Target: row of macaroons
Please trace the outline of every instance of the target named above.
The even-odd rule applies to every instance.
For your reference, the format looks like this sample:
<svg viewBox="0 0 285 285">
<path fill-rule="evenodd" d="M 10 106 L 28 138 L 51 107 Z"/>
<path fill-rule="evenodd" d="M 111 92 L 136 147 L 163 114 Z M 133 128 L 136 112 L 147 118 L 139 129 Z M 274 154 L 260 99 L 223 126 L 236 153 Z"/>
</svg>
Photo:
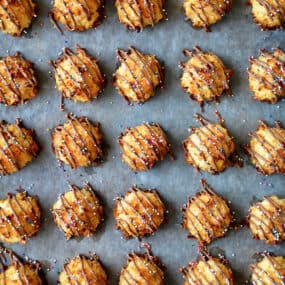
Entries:
<svg viewBox="0 0 285 285">
<path fill-rule="evenodd" d="M 191 127 L 191 132 L 187 139 L 183 141 L 183 146 L 186 162 L 199 171 L 205 171 L 214 175 L 222 172 L 230 166 L 242 166 L 243 162 L 237 151 L 236 143 L 226 127 L 223 119 L 217 111 L 218 122 L 211 122 L 199 114 L 194 115 L 201 127 Z M 77 117 L 72 114 L 67 114 L 67 121 L 53 129 L 51 137 L 53 152 L 61 165 L 65 164 L 74 169 L 81 167 L 95 166 L 102 162 L 106 154 L 100 124 L 91 122 L 87 117 Z M 132 171 L 145 171 L 149 170 L 168 155 L 173 158 L 171 145 L 166 134 L 160 125 L 156 123 L 143 123 L 143 124 L 128 128 L 119 136 L 118 141 L 122 155 L 122 160 L 129 166 Z M 250 134 L 251 139 L 244 149 L 250 157 L 251 161 L 258 171 L 265 175 L 278 174 L 285 174 L 285 130 L 279 121 L 272 127 L 261 120 L 257 129 Z M 40 150 L 34 131 L 23 126 L 22 122 L 18 119 L 15 123 L 9 123 L 5 121 L 0 121 L 0 174 L 3 176 L 12 174 L 20 170 L 36 158 Z"/>
<path fill-rule="evenodd" d="M 183 222 L 181 226 L 189 231 L 189 237 L 196 238 L 200 245 L 208 245 L 214 240 L 225 236 L 230 229 L 238 230 L 243 224 L 247 224 L 255 239 L 263 240 L 268 244 L 277 244 L 285 240 L 285 231 L 284 227 L 285 217 L 285 199 L 276 196 L 266 197 L 260 202 L 255 202 L 250 208 L 246 221 L 238 222 L 228 202 L 222 197 L 215 193 L 205 180 L 201 180 L 202 189 L 190 198 L 182 210 Z M 165 221 L 168 214 L 164 203 L 156 190 L 140 188 L 134 185 L 121 197 L 116 197 L 113 211 L 116 227 L 126 239 L 143 237 L 154 234 Z M 67 239 L 75 237 L 85 237 L 92 236 L 104 220 L 104 208 L 100 199 L 90 185 L 86 184 L 82 189 L 72 184 L 68 191 L 60 195 L 53 205 L 51 210 L 55 224 L 62 230 Z M 40 204 L 37 196 L 30 195 L 26 192 L 20 191 L 15 194 L 9 193 L 6 198 L 0 201 L 1 218 L 0 241 L 7 243 L 16 243 L 25 244 L 29 239 L 37 234 L 41 227 L 42 216 Z"/>
<path fill-rule="evenodd" d="M 54 0 L 53 7 L 49 13 L 50 18 L 61 33 L 62 31 L 58 23 L 62 24 L 67 30 L 78 32 L 97 27 L 105 17 L 104 8 L 104 1 L 100 0 L 95 2 L 92 0 L 86 0 L 82 2 L 78 0 L 70 0 L 67 2 L 60 0 Z M 147 26 L 153 26 L 162 20 L 166 19 L 165 0 L 132 1 L 124 0 L 116 0 L 115 3 L 117 10 L 119 21 L 131 30 L 139 31 L 143 29 Z M 231 7 L 233 1 L 215 0 L 184 0 L 183 4 L 187 20 L 191 21 L 194 27 L 203 28 L 209 32 L 209 27 L 219 21 Z M 14 36 L 20 36 L 24 29 L 28 28 L 31 24 L 33 17 L 36 17 L 36 5 L 33 0 L 21 0 L 21 2 L 5 2 L 1 3 L 0 18 L 0 30 Z M 262 29 L 273 29 L 282 28 L 285 18 L 285 8 L 283 2 L 268 0 L 263 1 L 253 0 L 248 1 L 252 6 L 252 12 L 255 22 L 260 25 Z"/>
<path fill-rule="evenodd" d="M 199 284 L 204 285 L 214 284 L 231 285 L 235 284 L 235 279 L 234 274 L 227 259 L 223 256 L 214 257 L 205 249 L 201 249 L 200 256 L 196 260 L 189 263 L 186 267 L 179 269 L 183 276 L 184 280 L 183 285 L 195 285 Z M 146 252 L 133 252 L 128 255 L 126 264 L 121 271 L 118 282 L 119 285 L 142 285 L 146 284 L 153 285 L 161 285 L 165 284 L 165 274 L 166 268 L 157 256 L 152 255 L 150 244 L 142 244 Z M 63 285 L 73 285 L 77 284 L 84 285 L 108 285 L 110 281 L 104 267 L 96 254 L 89 253 L 88 255 L 80 254 L 66 261 L 59 273 L 58 280 L 58 284 Z M 7 285 L 23 280 L 31 285 L 42 285 L 44 278 L 40 262 L 31 260 L 22 261 L 14 252 L 5 248 L 1 248 L 1 256 L 5 257 L 6 261 L 2 268 L 0 275 L 0 280 L 4 280 L 2 284 Z M 259 253 L 259 259 L 250 266 L 251 276 L 250 284 L 279 285 L 283 284 L 285 276 L 284 272 L 285 268 L 285 258 L 268 252 Z M 54 270 L 53 267 L 47 271 Z"/>
<path fill-rule="evenodd" d="M 96 59 L 89 54 L 77 44 L 75 53 L 68 48 L 63 49 L 63 54 L 55 61 L 49 61 L 53 68 L 56 85 L 63 98 L 67 98 L 77 102 L 90 102 L 102 92 L 106 85 L 106 77 L 102 72 Z M 191 99 L 197 101 L 202 107 L 205 102 L 218 101 L 224 92 L 231 96 L 230 78 L 233 72 L 227 68 L 219 57 L 210 52 L 204 52 L 198 47 L 194 47 L 193 51 L 187 50 L 182 51 L 188 59 L 180 64 L 182 74 L 180 80 L 181 87 L 188 93 Z M 164 88 L 164 69 L 154 55 L 145 54 L 131 46 L 128 52 L 123 50 L 117 50 L 117 56 L 120 64 L 113 76 L 112 83 L 120 95 L 130 103 L 143 103 L 154 96 L 158 87 Z M 249 87 L 253 94 L 253 98 L 262 102 L 276 103 L 281 98 L 285 96 L 285 53 L 280 48 L 275 48 L 270 52 L 263 49 L 257 58 L 249 57 L 248 75 Z M 0 103 L 10 106 L 24 103 L 35 97 L 38 92 L 38 85 L 32 63 L 18 53 L 13 56 L 6 56 L 0 60 Z"/>
</svg>

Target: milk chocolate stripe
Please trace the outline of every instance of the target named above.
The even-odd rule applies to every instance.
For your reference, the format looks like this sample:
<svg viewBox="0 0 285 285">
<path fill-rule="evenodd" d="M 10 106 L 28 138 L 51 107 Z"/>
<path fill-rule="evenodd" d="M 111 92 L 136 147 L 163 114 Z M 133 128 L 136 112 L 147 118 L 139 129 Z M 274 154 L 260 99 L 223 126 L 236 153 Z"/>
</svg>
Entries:
<svg viewBox="0 0 285 285">
<path fill-rule="evenodd" d="M 4 5 L 0 3 L 0 6 L 11 23 L 14 24 L 15 27 L 20 30 L 21 29 L 21 25 L 20 25 L 19 21 L 16 16 L 12 9 L 9 8 L 9 2 L 8 4 L 7 0 L 4 0 L 5 6 Z"/>
<path fill-rule="evenodd" d="M 129 72 L 133 79 L 135 83 L 135 85 L 129 84 L 129 85 L 134 93 L 136 94 L 138 99 L 140 99 L 144 98 L 144 91 L 140 83 L 140 82 L 136 76 L 127 62 L 130 56 L 124 51 L 122 50 L 117 50 L 117 54 L 119 58 L 119 59 L 125 66 Z M 128 81 L 128 80 L 126 77 L 125 79 Z M 135 92 L 138 91 L 140 92 Z M 122 75 L 121 76 L 122 78 Z"/>
</svg>

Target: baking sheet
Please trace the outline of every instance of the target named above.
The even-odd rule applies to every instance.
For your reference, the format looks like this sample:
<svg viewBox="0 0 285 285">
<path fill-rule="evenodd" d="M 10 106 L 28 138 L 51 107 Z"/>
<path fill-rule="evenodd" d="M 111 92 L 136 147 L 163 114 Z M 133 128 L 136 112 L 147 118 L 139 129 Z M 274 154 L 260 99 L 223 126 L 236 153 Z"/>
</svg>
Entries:
<svg viewBox="0 0 285 285">
<path fill-rule="evenodd" d="M 189 126 L 196 125 L 193 114 L 200 111 L 198 104 L 190 100 L 179 85 L 180 72 L 178 62 L 185 59 L 181 52 L 183 48 L 191 48 L 198 44 L 202 49 L 211 51 L 220 56 L 228 67 L 234 70 L 231 84 L 234 94 L 233 98 L 223 97 L 219 106 L 214 103 L 206 106 L 204 116 L 215 121 L 214 110 L 218 110 L 226 120 L 226 124 L 238 143 L 243 144 L 248 141 L 247 133 L 256 128 L 258 120 L 262 119 L 272 124 L 276 120 L 280 120 L 285 124 L 284 101 L 274 105 L 254 102 L 248 89 L 246 69 L 248 56 L 255 55 L 260 48 L 285 47 L 284 31 L 270 31 L 262 32 L 252 21 L 249 7 L 241 0 L 234 1 L 233 8 L 223 20 L 214 26 L 211 33 L 193 29 L 184 19 L 180 3 L 173 0 L 167 2 L 168 20 L 161 23 L 153 29 L 147 29 L 141 33 L 129 32 L 118 22 L 113 1 L 107 1 L 106 9 L 107 19 L 97 29 L 81 33 L 64 32 L 64 37 L 55 30 L 48 18 L 47 13 L 52 5 L 49 1 L 39 1 L 39 14 L 31 29 L 21 39 L 0 34 L 0 57 L 19 51 L 35 64 L 40 86 L 39 96 L 24 106 L 10 107 L 0 106 L 0 118 L 11 122 L 18 117 L 22 118 L 26 126 L 36 130 L 42 150 L 38 158 L 31 164 L 16 174 L 0 179 L 1 198 L 20 187 L 39 196 L 43 210 L 44 220 L 42 228 L 36 237 L 29 241 L 26 246 L 15 245 L 9 246 L 21 255 L 27 255 L 43 263 L 48 284 L 56 284 L 58 273 L 65 259 L 80 253 L 96 252 L 105 266 L 112 284 L 117 284 L 120 270 L 125 265 L 127 253 L 140 248 L 137 240 L 124 240 L 115 228 L 112 211 L 115 197 L 124 193 L 134 183 L 140 186 L 157 188 L 169 210 L 168 223 L 162 226 L 154 236 L 142 239 L 152 245 L 153 253 L 161 259 L 167 268 L 166 275 L 166 284 L 183 284 L 178 268 L 197 258 L 197 245 L 194 239 L 187 239 L 187 232 L 181 229 L 181 207 L 199 188 L 199 180 L 204 177 L 216 191 L 231 201 L 239 217 L 245 217 L 251 202 L 266 195 L 276 194 L 285 196 L 284 185 L 285 177 L 280 175 L 269 177 L 262 177 L 247 161 L 242 169 L 232 168 L 217 176 L 196 173 L 193 169 L 185 164 L 180 142 L 187 137 Z M 94 121 L 101 122 L 105 140 L 108 144 L 108 154 L 104 163 L 98 167 L 73 171 L 67 168 L 64 172 L 58 165 L 50 147 L 50 129 L 65 121 L 64 113 L 59 110 L 59 94 L 55 88 L 48 60 L 56 58 L 64 46 L 72 48 L 77 43 L 99 58 L 102 67 L 108 78 L 108 86 L 103 94 L 91 104 L 77 104 L 66 100 L 66 112 L 73 112 L 78 116 L 85 115 Z M 144 52 L 154 54 L 165 63 L 166 71 L 166 89 L 142 106 L 128 106 L 110 85 L 111 76 L 116 66 L 115 49 L 120 48 L 127 49 L 128 45 L 133 45 Z M 60 193 L 67 191 L 69 183 L 75 183 L 81 187 L 85 181 L 89 181 L 105 203 L 106 220 L 93 238 L 66 241 L 63 234 L 53 223 L 50 209 Z M 138 124 L 144 121 L 152 121 L 160 123 L 167 132 L 173 145 L 176 161 L 167 159 L 148 172 L 133 173 L 121 162 L 120 153 L 116 140 L 120 133 L 126 127 Z M 284 243 L 278 246 L 268 246 L 263 242 L 253 240 L 248 229 L 244 228 L 238 231 L 228 233 L 225 238 L 213 242 L 209 247 L 212 253 L 224 252 L 231 264 L 238 284 L 243 284 L 249 277 L 248 265 L 255 261 L 253 257 L 256 252 L 268 250 L 285 255 Z"/>
</svg>

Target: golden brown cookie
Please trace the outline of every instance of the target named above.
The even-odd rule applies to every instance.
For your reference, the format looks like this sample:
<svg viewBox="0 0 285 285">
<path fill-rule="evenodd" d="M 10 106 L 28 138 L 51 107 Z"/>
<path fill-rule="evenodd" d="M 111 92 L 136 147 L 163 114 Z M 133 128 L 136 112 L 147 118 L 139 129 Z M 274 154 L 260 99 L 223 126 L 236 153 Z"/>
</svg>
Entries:
<svg viewBox="0 0 285 285">
<path fill-rule="evenodd" d="M 155 190 L 147 189 L 142 189 L 132 186 L 132 188 L 127 192 L 123 198 L 117 198 L 114 209 L 114 215 L 116 222 L 116 226 L 122 233 L 125 238 L 142 237 L 146 235 L 153 234 L 163 222 L 165 217 L 165 207 L 158 194 Z"/>
<path fill-rule="evenodd" d="M 24 284 L 35 285 L 42 285 L 43 283 L 39 275 L 40 265 L 37 261 L 30 261 L 23 262 L 11 251 L 1 247 L 0 250 L 0 257 L 1 255 L 0 262 L 1 269 L 0 276 L 0 285 L 20 285 Z"/>
<path fill-rule="evenodd" d="M 259 172 L 265 175 L 269 175 L 278 173 L 280 174 L 285 173 L 285 129 L 282 127 L 280 122 L 276 122 L 276 127 L 271 127 L 267 126 L 263 121 L 260 121 L 256 132 L 250 133 L 251 139 L 249 143 L 246 147 L 247 151 L 251 157 L 251 161 Z"/>
<path fill-rule="evenodd" d="M 252 273 L 251 276 L 251 280 L 252 284 L 257 285 L 282 285 L 284 284 L 285 276 L 285 259 L 281 256 L 273 256 L 267 253 L 266 252 L 263 256 L 262 260 L 257 262 L 256 264 L 252 264 L 250 267 Z"/>
<path fill-rule="evenodd" d="M 221 19 L 226 13 L 231 8 L 232 2 L 231 0 L 184 0 L 184 4 L 183 4 L 186 16 L 186 18 L 192 22 L 193 27 L 203 28 L 207 31 L 210 31 L 209 27 L 217 22 L 221 20 Z"/>
<path fill-rule="evenodd" d="M 78 45 L 76 47 L 76 53 L 73 53 L 69 48 L 65 48 L 62 56 L 55 61 L 56 62 L 51 61 L 50 63 L 54 68 L 56 85 L 63 97 L 71 99 L 76 102 L 90 102 L 99 95 L 99 93 L 103 91 L 106 81 L 104 76 L 101 72 L 96 59 L 94 58 Z"/>
<path fill-rule="evenodd" d="M 194 196 L 190 197 L 188 203 L 184 206 L 183 211 L 183 222 L 182 226 L 189 231 L 189 237 L 193 237 L 197 239 L 199 244 L 208 244 L 212 242 L 216 238 L 222 237 L 226 234 L 229 229 L 230 225 L 233 221 L 232 214 L 227 202 L 221 197 L 216 194 L 210 187 L 205 180 L 201 180 L 202 191 L 198 193 Z"/>
<path fill-rule="evenodd" d="M 52 135 L 52 147 L 56 157 L 59 161 L 68 165 L 73 169 L 80 167 L 87 167 L 93 165 L 98 165 L 102 160 L 102 132 L 101 134 L 99 123 L 95 124 L 91 123 L 87 117 L 77 117 L 71 114 L 68 114 L 67 117 L 68 120 L 62 125 L 57 126 L 54 131 Z"/>
<path fill-rule="evenodd" d="M 188 266 L 182 269 L 181 270 L 185 281 L 184 281 L 183 285 L 207 285 L 211 284 L 228 285 L 234 285 L 233 278 L 233 274 L 231 269 L 228 264 L 227 260 L 223 258 L 219 258 L 213 257 L 206 253 L 202 253 L 201 257 L 196 261 L 189 263 Z"/>
<path fill-rule="evenodd" d="M 249 66 L 248 71 L 249 87 L 253 94 L 253 99 L 263 102 L 266 102 L 274 104 L 281 98 L 285 96 L 285 53 L 280 49 L 276 48 L 271 52 L 264 50 L 265 49 L 260 50 L 260 56 L 256 58 L 252 57 L 249 58 Z"/>
<path fill-rule="evenodd" d="M 17 194 L 13 194 L 9 193 L 6 198 L 0 201 L 0 241 L 8 243 L 18 243 L 25 244 L 29 238 L 34 237 L 40 228 L 41 224 L 41 210 L 36 196 L 31 196 L 24 192 L 18 192 Z"/>
<path fill-rule="evenodd" d="M 218 112 L 215 112 L 219 119 L 219 123 L 212 123 L 204 118 L 199 114 L 195 115 L 196 119 L 203 125 L 199 128 L 191 128 L 192 132 L 188 138 L 183 142 L 183 146 L 185 154 L 186 162 L 193 166 L 198 170 L 206 171 L 214 175 L 224 171 L 227 167 L 233 165 L 232 157 L 235 153 L 236 148 L 233 139 L 224 125 L 224 121 Z"/>
<path fill-rule="evenodd" d="M 250 207 L 249 212 L 248 221 L 248 225 L 255 239 L 264 240 L 268 244 L 276 244 L 281 242 L 285 240 L 285 199 L 281 199 L 276 196 L 272 196 L 270 197 L 264 197 L 263 201 L 255 203 Z"/>
<path fill-rule="evenodd" d="M 0 103 L 10 106 L 14 105 L 23 104 L 30 100 L 36 96 L 38 92 L 37 87 L 38 83 L 34 73 L 33 64 L 29 61 L 24 58 L 18 51 L 14 56 L 6 56 L 0 60 Z"/>
<path fill-rule="evenodd" d="M 81 189 L 74 185 L 70 185 L 70 190 L 64 194 L 60 195 L 58 200 L 54 203 L 52 211 L 53 212 L 54 220 L 57 225 L 64 233 L 67 239 L 69 239 L 72 237 L 86 236 L 90 236 L 94 234 L 97 228 L 103 219 L 103 207 L 100 202 L 98 198 L 89 184 L 85 184 L 87 185 Z"/>
<path fill-rule="evenodd" d="M 35 8 L 36 6 L 33 0 L 23 0 L 19 1 L 9 0 L 0 0 L 0 30 L 5 33 L 9 34 L 13 36 L 19 36 L 22 34 L 23 30 L 29 27 L 31 23 L 33 18 L 36 17 L 35 12 Z"/>
<path fill-rule="evenodd" d="M 285 21 L 285 1 L 283 0 L 249 0 L 249 3 L 252 7 L 252 13 L 254 20 L 257 24 L 261 26 L 262 30 L 282 28 Z"/>
<path fill-rule="evenodd" d="M 183 70 L 182 76 L 180 80 L 182 88 L 189 94 L 191 99 L 198 102 L 202 107 L 205 102 L 214 101 L 218 101 L 221 96 L 225 91 L 228 95 L 232 95 L 231 90 L 229 84 L 229 80 L 233 72 L 225 67 L 223 63 L 215 54 L 207 52 L 203 52 L 199 47 L 194 47 L 194 51 L 184 50 L 183 54 L 189 58 L 187 62 L 179 64 Z"/>
<path fill-rule="evenodd" d="M 157 257 L 152 256 L 148 250 L 147 253 L 143 254 L 133 253 L 129 254 L 127 260 L 127 265 L 122 269 L 119 282 L 119 285 L 164 285 L 164 272 L 161 263 Z"/>
<path fill-rule="evenodd" d="M 94 255 L 90 257 L 88 256 L 78 255 L 68 262 L 69 263 L 64 264 L 62 271 L 59 276 L 59 284 L 62 285 L 109 285 L 108 279 L 106 273 L 101 264 L 98 257 Z"/>
<path fill-rule="evenodd" d="M 142 103 L 148 100 L 155 95 L 155 92 L 158 87 L 163 87 L 164 77 L 164 72 L 157 59 L 152 55 L 144 54 L 139 51 L 133 47 L 129 47 L 129 53 L 122 50 L 117 50 L 117 55 L 119 60 L 121 64 L 114 74 L 113 79 L 113 83 L 117 90 L 119 94 L 125 98 L 129 102 L 133 102 Z"/>
<path fill-rule="evenodd" d="M 88 29 L 97 27 L 101 23 L 104 16 L 104 6 L 102 0 L 92 1 L 94 0 L 83 0 L 85 1 L 77 0 L 54 0 L 53 7 L 49 14 L 53 23 L 58 27 L 57 24 L 58 22 L 62 24 L 67 30 L 80 32 Z"/>
<path fill-rule="evenodd" d="M 130 169 L 134 171 L 145 171 L 150 169 L 157 163 L 165 158 L 165 156 L 171 152 L 171 147 L 163 130 L 158 124 L 154 123 L 144 123 L 144 124 L 130 128 L 126 129 L 125 133 L 122 133 L 118 140 L 120 146 L 122 151 L 122 160 L 129 165 Z"/>
<path fill-rule="evenodd" d="M 129 29 L 131 30 L 135 30 L 139 32 L 147 26 L 153 26 L 166 17 L 164 6 L 165 4 L 165 0 L 146 0 L 148 1 L 140 0 L 115 0 L 115 5 L 117 9 L 119 21 Z"/>
<path fill-rule="evenodd" d="M 13 124 L 8 124 L 7 122 L 3 121 L 0 122 L 0 175 L 9 175 L 18 171 L 24 167 L 33 160 L 38 154 L 39 150 L 39 146 L 35 140 L 35 134 L 33 130 L 24 128 L 21 123 L 19 119 Z"/>
</svg>

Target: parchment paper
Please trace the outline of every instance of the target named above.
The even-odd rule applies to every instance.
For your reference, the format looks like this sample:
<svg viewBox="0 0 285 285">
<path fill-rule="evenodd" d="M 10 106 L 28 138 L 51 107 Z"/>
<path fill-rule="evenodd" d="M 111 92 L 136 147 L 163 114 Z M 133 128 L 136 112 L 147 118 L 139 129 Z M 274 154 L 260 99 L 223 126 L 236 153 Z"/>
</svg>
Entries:
<svg viewBox="0 0 285 285">
<path fill-rule="evenodd" d="M 44 218 L 43 225 L 37 236 L 28 242 L 26 246 L 14 245 L 8 246 L 21 255 L 25 254 L 43 263 L 48 284 L 56 284 L 58 273 L 65 259 L 80 253 L 96 252 L 105 266 L 112 284 L 117 284 L 120 270 L 125 265 L 128 252 L 139 249 L 138 240 L 124 240 L 115 228 L 112 210 L 114 197 L 124 194 L 132 184 L 158 189 L 169 210 L 168 223 L 162 226 L 154 236 L 142 239 L 152 245 L 153 253 L 159 257 L 166 266 L 166 284 L 182 284 L 182 277 L 177 270 L 197 257 L 197 241 L 187 239 L 187 232 L 181 229 L 181 208 L 188 198 L 199 190 L 199 180 L 204 177 L 217 192 L 230 200 L 239 218 L 243 218 L 247 213 L 250 204 L 266 195 L 276 194 L 285 196 L 284 185 L 285 177 L 281 175 L 266 177 L 260 176 L 247 159 L 242 169 L 232 168 L 217 176 L 196 173 L 194 169 L 185 164 L 180 142 L 188 136 L 188 127 L 197 125 L 193 117 L 194 113 L 201 111 L 198 104 L 190 100 L 179 85 L 180 70 L 178 66 L 179 61 L 185 60 L 181 52 L 183 48 L 191 48 L 197 44 L 204 50 L 212 51 L 222 58 L 226 66 L 235 71 L 231 81 L 234 97 L 229 99 L 225 94 L 218 106 L 214 103 L 206 105 L 204 115 L 211 120 L 215 120 L 214 111 L 218 110 L 223 116 L 230 131 L 240 145 L 249 141 L 248 132 L 255 130 L 260 118 L 271 124 L 280 119 L 285 125 L 284 102 L 273 105 L 253 101 L 248 86 L 246 69 L 248 56 L 256 56 L 260 48 L 284 47 L 284 31 L 262 31 L 253 23 L 250 8 L 241 0 L 234 1 L 233 8 L 224 19 L 213 27 L 211 33 L 193 29 L 190 24 L 184 20 L 181 4 L 173 0 L 167 2 L 168 20 L 162 22 L 153 29 L 147 29 L 141 33 L 129 32 L 118 21 L 113 1 L 107 1 L 106 9 L 107 19 L 97 29 L 81 33 L 64 32 L 64 37 L 55 30 L 48 18 L 47 13 L 53 4 L 48 1 L 39 1 L 39 16 L 23 38 L 15 38 L 0 34 L 0 57 L 20 51 L 25 57 L 34 62 L 39 80 L 40 90 L 37 97 L 26 105 L 15 107 L 0 106 L 0 118 L 12 122 L 16 118 L 21 118 L 26 126 L 35 129 L 42 148 L 40 155 L 34 162 L 16 174 L 0 179 L 1 198 L 21 186 L 30 193 L 38 195 L 43 209 Z M 109 146 L 105 162 L 98 167 L 72 171 L 67 166 L 63 172 L 51 151 L 50 129 L 65 121 L 65 113 L 59 110 L 59 93 L 55 88 L 48 60 L 56 59 L 62 48 L 66 46 L 73 48 L 76 43 L 87 49 L 90 53 L 99 58 L 102 67 L 108 78 L 108 86 L 102 95 L 91 104 L 77 104 L 67 100 L 65 108 L 67 112 L 73 112 L 78 116 L 85 115 L 94 121 L 101 122 L 105 140 Z M 131 44 L 144 52 L 157 55 L 166 66 L 166 88 L 142 106 L 129 106 L 116 92 L 110 83 L 112 74 L 116 67 L 116 48 L 126 48 Z M 54 224 L 50 209 L 60 193 L 67 191 L 69 182 L 82 187 L 84 181 L 89 181 L 105 203 L 106 220 L 93 238 L 66 241 L 63 234 Z M 176 160 L 167 159 L 148 172 L 133 173 L 121 162 L 120 151 L 116 141 L 119 135 L 125 128 L 138 124 L 144 121 L 152 121 L 160 123 L 167 132 L 174 149 Z M 255 261 L 253 257 L 256 252 L 268 250 L 285 255 L 284 243 L 278 246 L 267 246 L 264 242 L 252 240 L 250 231 L 246 228 L 229 232 L 225 238 L 214 241 L 209 247 L 213 254 L 223 252 L 230 261 L 238 284 L 243 284 L 249 277 L 249 264 Z"/>
</svg>

